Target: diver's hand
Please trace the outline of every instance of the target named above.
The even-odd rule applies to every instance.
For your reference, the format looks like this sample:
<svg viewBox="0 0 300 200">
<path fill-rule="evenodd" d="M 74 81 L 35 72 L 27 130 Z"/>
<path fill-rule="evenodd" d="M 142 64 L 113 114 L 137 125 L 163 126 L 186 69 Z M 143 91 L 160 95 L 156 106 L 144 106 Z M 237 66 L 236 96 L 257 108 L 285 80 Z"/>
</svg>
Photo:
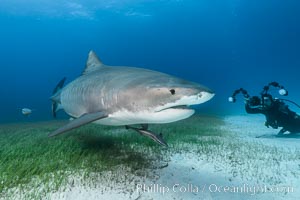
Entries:
<svg viewBox="0 0 300 200">
<path fill-rule="evenodd" d="M 268 128 L 269 128 L 269 123 L 266 121 L 264 125 Z"/>
</svg>

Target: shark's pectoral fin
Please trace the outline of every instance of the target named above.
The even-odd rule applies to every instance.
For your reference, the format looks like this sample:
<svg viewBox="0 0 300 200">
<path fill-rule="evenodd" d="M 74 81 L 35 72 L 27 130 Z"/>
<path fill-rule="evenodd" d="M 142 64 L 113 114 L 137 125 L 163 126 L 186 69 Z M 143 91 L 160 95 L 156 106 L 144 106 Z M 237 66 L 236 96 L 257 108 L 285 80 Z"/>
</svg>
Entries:
<svg viewBox="0 0 300 200">
<path fill-rule="evenodd" d="M 104 112 L 96 112 L 94 113 L 88 113 L 83 115 L 78 118 L 73 120 L 64 126 L 56 130 L 47 136 L 51 137 L 56 136 L 63 133 L 81 126 L 94 121 L 108 117 L 108 114 Z"/>
</svg>

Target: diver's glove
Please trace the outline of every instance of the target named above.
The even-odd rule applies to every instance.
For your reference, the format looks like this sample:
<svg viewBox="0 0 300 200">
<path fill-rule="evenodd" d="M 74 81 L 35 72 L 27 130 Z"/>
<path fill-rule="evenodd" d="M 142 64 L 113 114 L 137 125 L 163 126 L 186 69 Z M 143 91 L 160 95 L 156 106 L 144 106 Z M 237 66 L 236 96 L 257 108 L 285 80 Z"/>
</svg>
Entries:
<svg viewBox="0 0 300 200">
<path fill-rule="evenodd" d="M 266 121 L 264 125 L 268 128 L 269 128 L 269 123 Z"/>
</svg>

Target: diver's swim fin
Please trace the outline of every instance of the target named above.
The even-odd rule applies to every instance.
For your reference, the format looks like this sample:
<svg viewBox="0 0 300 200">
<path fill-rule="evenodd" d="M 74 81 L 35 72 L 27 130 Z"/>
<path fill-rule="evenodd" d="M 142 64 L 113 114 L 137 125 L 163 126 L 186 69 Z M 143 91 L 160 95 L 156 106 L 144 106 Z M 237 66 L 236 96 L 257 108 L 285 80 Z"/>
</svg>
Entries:
<svg viewBox="0 0 300 200">
<path fill-rule="evenodd" d="M 94 113 L 88 113 L 83 115 L 78 118 L 73 120 L 64 126 L 56 130 L 47 136 L 51 137 L 56 136 L 63 133 L 78 127 L 94 121 L 104 118 L 109 117 L 107 116 L 109 115 L 104 112 L 98 112 Z"/>
</svg>

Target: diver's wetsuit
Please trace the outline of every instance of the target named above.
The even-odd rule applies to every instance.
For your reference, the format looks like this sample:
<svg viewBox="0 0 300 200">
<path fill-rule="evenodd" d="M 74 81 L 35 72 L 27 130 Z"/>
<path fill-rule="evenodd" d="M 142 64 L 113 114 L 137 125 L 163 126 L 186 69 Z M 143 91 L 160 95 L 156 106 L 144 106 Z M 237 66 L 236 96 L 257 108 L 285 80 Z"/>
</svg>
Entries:
<svg viewBox="0 0 300 200">
<path fill-rule="evenodd" d="M 270 126 L 275 129 L 279 127 L 284 127 L 280 130 L 279 134 L 283 134 L 284 132 L 288 131 L 291 133 L 300 133 L 300 116 L 299 116 L 294 112 L 289 109 L 288 106 L 281 101 L 277 99 L 275 99 L 270 107 L 268 107 L 261 105 L 255 107 L 251 107 L 248 102 L 246 102 L 245 107 L 246 112 L 250 114 L 255 114 L 259 113 L 264 114 L 266 118 L 266 123 L 264 124 L 268 127 Z"/>
</svg>

